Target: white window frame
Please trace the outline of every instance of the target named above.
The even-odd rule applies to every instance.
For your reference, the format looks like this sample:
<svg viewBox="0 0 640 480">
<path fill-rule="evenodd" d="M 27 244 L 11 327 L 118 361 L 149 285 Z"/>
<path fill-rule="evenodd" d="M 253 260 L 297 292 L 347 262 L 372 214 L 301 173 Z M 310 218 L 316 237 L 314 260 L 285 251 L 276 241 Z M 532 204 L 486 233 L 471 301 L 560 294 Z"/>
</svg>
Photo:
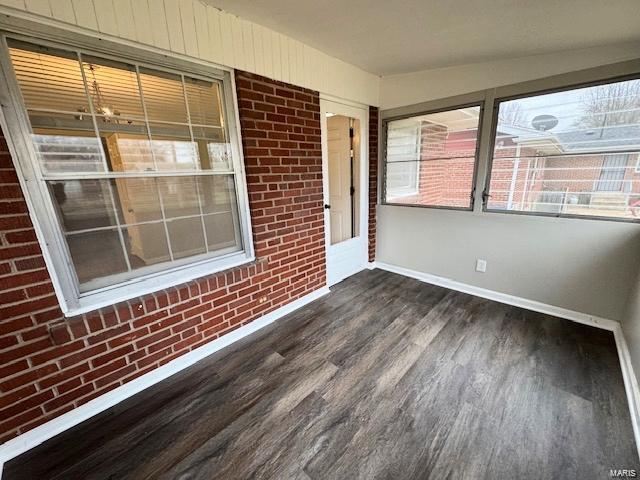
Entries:
<svg viewBox="0 0 640 480">
<path fill-rule="evenodd" d="M 0 82 L 0 101 L 2 105 L 0 120 L 40 244 L 49 273 L 63 313 L 67 316 L 73 316 L 174 286 L 255 260 L 245 173 L 241 144 L 240 127 L 233 69 L 190 62 L 131 47 L 125 47 L 82 35 L 70 35 L 61 42 L 50 41 L 44 36 L 36 38 L 4 30 L 0 33 Z M 81 293 L 74 269 L 53 205 L 37 160 L 35 149 L 30 137 L 30 125 L 8 52 L 7 37 L 31 43 L 69 51 L 80 51 L 84 54 L 115 60 L 217 82 L 221 84 L 221 101 L 225 125 L 231 147 L 242 250 L 211 258 L 199 259 L 187 264 L 175 265 L 130 279 L 117 284 Z M 135 174 L 119 173 L 119 177 L 135 176 Z M 188 172 L 195 176 L 200 172 Z M 173 172 L 167 176 L 176 176 Z"/>
</svg>

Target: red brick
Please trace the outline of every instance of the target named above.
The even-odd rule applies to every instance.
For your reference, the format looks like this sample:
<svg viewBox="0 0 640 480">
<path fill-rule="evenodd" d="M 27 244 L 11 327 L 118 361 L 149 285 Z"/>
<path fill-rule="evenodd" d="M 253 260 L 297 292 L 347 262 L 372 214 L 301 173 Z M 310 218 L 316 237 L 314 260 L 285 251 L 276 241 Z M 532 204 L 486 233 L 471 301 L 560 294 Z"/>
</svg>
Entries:
<svg viewBox="0 0 640 480">
<path fill-rule="evenodd" d="M 251 213 L 257 255 L 264 258 L 253 264 L 239 267 L 81 316 L 65 319 L 52 293 L 52 286 L 28 215 L 19 212 L 0 219 L 0 229 L 9 233 L 6 246 L 0 250 L 0 291 L 11 292 L 11 321 L 4 326 L 13 330 L 0 338 L 7 350 L 1 353 L 13 371 L 0 385 L 4 398 L 12 398 L 22 411 L 0 427 L 0 438 L 7 438 L 40 424 L 92 399 L 236 328 L 324 284 L 324 246 L 319 108 L 319 95 L 312 91 L 269 80 L 258 75 L 235 71 Z M 3 211 L 26 211 L 20 189 L 8 188 Z M 24 401 L 41 394 L 43 391 L 42 409 Z M 6 180 L 18 181 L 8 161 Z M 41 368 L 29 366 L 26 358 L 46 363 Z"/>
</svg>

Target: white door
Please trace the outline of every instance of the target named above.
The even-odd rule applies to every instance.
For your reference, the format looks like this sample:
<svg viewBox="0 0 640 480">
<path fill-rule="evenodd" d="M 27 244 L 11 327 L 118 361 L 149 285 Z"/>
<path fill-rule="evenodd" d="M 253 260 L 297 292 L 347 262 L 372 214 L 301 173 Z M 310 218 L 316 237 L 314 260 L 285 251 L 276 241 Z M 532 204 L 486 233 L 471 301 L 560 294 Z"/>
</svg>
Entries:
<svg viewBox="0 0 640 480">
<path fill-rule="evenodd" d="M 322 98 L 321 104 L 322 149 L 323 157 L 323 185 L 325 209 L 325 233 L 327 268 L 327 282 L 330 286 L 366 268 L 368 257 L 367 253 L 368 229 L 368 150 L 368 107 L 360 107 Z"/>
</svg>

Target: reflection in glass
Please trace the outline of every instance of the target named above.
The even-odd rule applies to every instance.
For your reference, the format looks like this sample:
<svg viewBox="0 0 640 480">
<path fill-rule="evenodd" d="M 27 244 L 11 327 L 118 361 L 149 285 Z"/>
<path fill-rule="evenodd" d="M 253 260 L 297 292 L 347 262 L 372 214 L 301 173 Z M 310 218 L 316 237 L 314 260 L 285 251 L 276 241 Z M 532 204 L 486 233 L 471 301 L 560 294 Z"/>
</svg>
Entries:
<svg viewBox="0 0 640 480">
<path fill-rule="evenodd" d="M 162 220 L 162 211 L 155 178 L 121 178 L 112 180 L 117 197 L 116 201 L 120 208 L 122 213 L 123 223 L 128 224 Z"/>
<path fill-rule="evenodd" d="M 640 152 L 640 81 L 638 79 L 532 96 L 500 102 L 494 143 L 488 208 L 498 210 L 547 213 L 557 215 L 577 215 L 634 219 L 640 218 L 640 179 L 637 156 Z"/>
<path fill-rule="evenodd" d="M 27 109 L 57 110 L 70 112 L 89 113 L 89 108 L 81 72 L 76 53 L 63 51 L 42 46 L 38 46 L 8 39 L 10 54 L 15 74 Z"/>
<path fill-rule="evenodd" d="M 103 230 L 67 235 L 66 239 L 74 266 L 82 289 L 82 285 L 92 280 L 128 271 L 118 230 L 114 229 Z"/>
<path fill-rule="evenodd" d="M 201 216 L 191 218 L 185 218 L 172 220 L 167 223 L 173 257 L 177 259 L 204 253 L 206 250 Z"/>
<path fill-rule="evenodd" d="M 60 222 L 64 231 L 69 232 L 113 226 L 118 223 L 114 209 L 114 203 L 109 184 L 110 180 L 103 180 L 92 179 L 88 180 L 65 180 L 48 182 L 49 188 L 54 205 L 58 213 Z"/>
<path fill-rule="evenodd" d="M 188 123 L 187 109 L 185 103 L 185 96 L 182 81 L 179 75 L 142 68 L 140 70 L 140 79 L 148 120 L 152 122 L 169 122 Z"/>
<path fill-rule="evenodd" d="M 220 86 L 218 83 L 185 77 L 185 84 L 191 123 L 196 125 L 223 126 L 222 119 L 220 97 Z"/>
<path fill-rule="evenodd" d="M 152 141 L 151 143 L 157 167 L 159 171 L 185 170 L 194 170 L 198 164 L 198 156 L 196 145 L 191 140 L 190 128 L 186 125 L 152 123 L 150 126 Z"/>
<path fill-rule="evenodd" d="M 193 177 L 164 177 L 157 179 L 163 202 L 166 217 L 171 218 L 195 215 L 200 215 L 200 210 L 198 192 L 196 184 L 196 179 Z"/>
<path fill-rule="evenodd" d="M 480 106 L 470 106 L 414 116 L 388 122 L 386 145 L 385 201 L 392 203 L 469 208 L 471 200 L 480 114 Z"/>
<path fill-rule="evenodd" d="M 163 223 L 150 223 L 140 225 L 130 226 L 123 228 L 125 243 L 130 264 L 132 269 L 136 269 L 171 260 Z"/>
<path fill-rule="evenodd" d="M 87 88 L 96 114 L 108 117 L 144 118 L 144 114 L 135 67 L 127 64 L 83 55 L 83 67 L 87 84 Z"/>
<path fill-rule="evenodd" d="M 230 175 L 216 175 L 214 176 L 202 176 L 198 177 L 198 188 L 200 195 L 203 214 L 225 212 L 230 212 L 236 205 L 234 178 Z"/>
<path fill-rule="evenodd" d="M 229 211 L 204 216 L 204 222 L 208 245 L 209 249 L 213 251 L 234 246 L 240 248 L 239 241 L 234 222 L 233 213 Z"/>
</svg>

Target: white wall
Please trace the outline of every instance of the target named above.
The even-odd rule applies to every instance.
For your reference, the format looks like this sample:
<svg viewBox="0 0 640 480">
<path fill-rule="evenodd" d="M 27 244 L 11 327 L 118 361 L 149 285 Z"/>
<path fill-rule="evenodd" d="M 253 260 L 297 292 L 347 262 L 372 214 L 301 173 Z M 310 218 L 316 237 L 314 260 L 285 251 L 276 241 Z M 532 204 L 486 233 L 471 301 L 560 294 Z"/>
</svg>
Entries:
<svg viewBox="0 0 640 480">
<path fill-rule="evenodd" d="M 620 321 L 625 317 L 625 305 L 640 266 L 640 225 L 633 223 L 489 213 L 482 212 L 479 198 L 486 170 L 488 150 L 483 153 L 481 148 L 477 198 L 474 212 L 383 205 L 378 207 L 376 260 L 451 279 L 468 284 L 584 313 Z M 386 108 L 423 102 L 540 78 L 579 69 L 640 57 L 640 46 L 618 46 L 462 66 L 381 78 L 381 105 Z M 474 272 L 477 257 L 488 260 L 488 268 L 485 274 Z M 616 67 L 605 67 L 605 74 L 617 73 Z M 635 332 L 640 338 L 640 317 Z M 583 73 L 568 75 L 583 79 Z"/>
<path fill-rule="evenodd" d="M 378 105 L 379 77 L 323 53 L 298 41 L 195 0 L 0 0 L 0 13 L 54 24 L 58 26 L 115 40 L 134 42 L 184 57 L 240 69 L 335 96 L 369 105 Z"/>
<path fill-rule="evenodd" d="M 628 60 L 640 57 L 640 42 L 578 50 L 566 51 L 551 54 L 531 56 L 428 70 L 406 74 L 383 77 L 380 86 L 380 107 L 386 109 L 418 103 L 530 80 Z"/>
<path fill-rule="evenodd" d="M 451 279 L 472 285 L 572 310 L 615 320 L 622 320 L 630 286 L 634 284 L 640 263 L 640 226 L 630 223 L 455 211 L 382 205 L 378 207 L 378 228 L 376 260 Z M 487 259 L 487 273 L 475 272 L 476 258 Z M 640 306 L 636 332 L 640 338 Z"/>
</svg>

